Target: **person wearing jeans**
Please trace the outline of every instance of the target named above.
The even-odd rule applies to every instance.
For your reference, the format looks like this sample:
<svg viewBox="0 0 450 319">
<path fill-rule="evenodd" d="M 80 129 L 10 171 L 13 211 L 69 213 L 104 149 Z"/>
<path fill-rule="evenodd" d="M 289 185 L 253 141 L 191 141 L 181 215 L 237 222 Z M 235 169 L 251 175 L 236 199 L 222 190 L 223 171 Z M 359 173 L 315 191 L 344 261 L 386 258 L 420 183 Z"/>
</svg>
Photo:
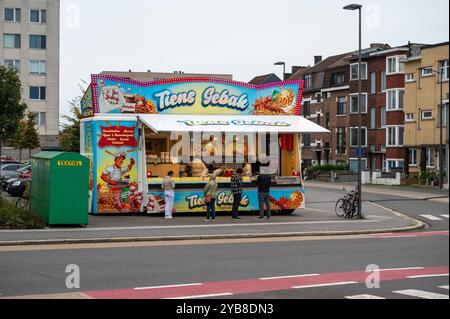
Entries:
<svg viewBox="0 0 450 319">
<path fill-rule="evenodd" d="M 233 195 L 233 199 L 232 218 L 235 219 L 242 219 L 238 216 L 238 212 L 240 205 L 240 204 L 242 197 L 242 178 L 243 170 L 239 168 L 233 174 L 231 178 L 231 191 Z"/>
<path fill-rule="evenodd" d="M 206 202 L 207 209 L 206 216 L 206 220 L 204 221 L 212 221 L 214 222 L 216 218 L 215 205 L 217 193 L 218 185 L 216 181 L 216 175 L 212 174 L 209 181 L 206 185 L 204 189 L 204 194 L 205 198 L 207 197 L 211 198 L 209 202 Z"/>
<path fill-rule="evenodd" d="M 266 218 L 269 219 L 271 218 L 270 196 L 270 192 L 271 178 L 269 175 L 260 175 L 257 179 L 256 183 L 258 186 L 258 193 L 259 207 L 260 211 L 258 219 L 264 219 L 266 214 Z M 266 206 L 266 210 L 264 209 L 264 205 Z"/>
</svg>

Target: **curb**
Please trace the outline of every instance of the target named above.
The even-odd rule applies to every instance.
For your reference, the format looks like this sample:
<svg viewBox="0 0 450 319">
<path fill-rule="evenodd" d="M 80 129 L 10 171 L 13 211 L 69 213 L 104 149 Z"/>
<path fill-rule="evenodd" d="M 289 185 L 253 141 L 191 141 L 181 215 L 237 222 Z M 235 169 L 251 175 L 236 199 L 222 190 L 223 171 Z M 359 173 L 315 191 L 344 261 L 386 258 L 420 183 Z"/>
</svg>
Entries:
<svg viewBox="0 0 450 319">
<path fill-rule="evenodd" d="M 182 241 L 195 240 L 234 239 L 269 238 L 304 237 L 339 236 L 362 235 L 386 233 L 395 233 L 404 232 L 426 228 L 428 225 L 423 222 L 373 202 L 368 202 L 373 205 L 390 212 L 398 217 L 402 218 L 413 224 L 412 226 L 397 228 L 376 229 L 366 230 L 344 231 L 326 231 L 304 232 L 273 233 L 255 234 L 212 235 L 197 235 L 175 236 L 141 237 L 127 237 L 105 238 L 75 239 L 38 240 L 12 241 L 4 241 L 0 242 L 0 247 L 9 246 L 47 245 L 80 244 L 109 243 L 142 242 Z"/>
</svg>

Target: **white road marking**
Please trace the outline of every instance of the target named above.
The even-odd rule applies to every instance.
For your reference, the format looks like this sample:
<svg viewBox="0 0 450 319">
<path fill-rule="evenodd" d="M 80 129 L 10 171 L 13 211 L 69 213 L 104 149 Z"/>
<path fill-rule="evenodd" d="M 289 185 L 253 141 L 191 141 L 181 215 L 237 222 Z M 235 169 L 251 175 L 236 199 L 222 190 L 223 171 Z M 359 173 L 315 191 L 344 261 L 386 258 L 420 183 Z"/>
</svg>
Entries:
<svg viewBox="0 0 450 319">
<path fill-rule="evenodd" d="M 415 270 L 424 269 L 424 267 L 410 267 L 406 268 L 398 268 L 384 269 L 380 269 L 380 271 L 389 271 L 406 270 Z"/>
<path fill-rule="evenodd" d="M 314 276 L 318 276 L 321 274 L 304 274 L 306 275 L 301 275 L 283 276 L 273 277 L 259 278 L 259 280 L 272 280 L 277 279 L 294 278 L 307 277 Z"/>
<path fill-rule="evenodd" d="M 440 215 L 443 217 L 449 219 L 449 215 L 448 214 L 446 215 Z"/>
<path fill-rule="evenodd" d="M 449 299 L 448 295 L 439 294 L 420 290 L 410 289 L 408 290 L 404 290 L 394 291 L 394 293 L 415 297 L 426 299 Z"/>
<path fill-rule="evenodd" d="M 201 283 L 194 283 L 190 284 L 186 284 L 174 285 L 158 286 L 144 287 L 139 287 L 133 289 L 135 290 L 147 290 L 156 289 L 171 288 L 184 287 L 195 286 L 199 286 L 203 284 Z"/>
<path fill-rule="evenodd" d="M 449 285 L 445 286 L 439 286 L 439 288 L 445 289 L 449 290 Z"/>
<path fill-rule="evenodd" d="M 420 215 L 420 216 L 433 221 L 438 221 L 442 220 L 442 219 L 436 216 L 432 215 Z"/>
<path fill-rule="evenodd" d="M 307 285 L 297 286 L 291 287 L 291 289 L 300 289 L 307 288 L 322 287 L 331 286 L 346 285 L 351 284 L 355 284 L 358 282 L 350 281 L 348 282 L 341 282 L 322 284 L 311 285 Z"/>
<path fill-rule="evenodd" d="M 449 276 L 449 273 L 445 273 L 443 274 L 424 275 L 408 276 L 406 277 L 410 279 L 421 278 L 438 277 Z"/>
<path fill-rule="evenodd" d="M 232 293 L 221 293 L 217 294 L 201 295 L 190 296 L 186 296 L 170 298 L 164 298 L 167 299 L 175 300 L 180 299 L 196 299 L 201 298 L 216 297 L 227 296 L 231 296 L 234 294 Z"/>
<path fill-rule="evenodd" d="M 361 294 L 363 295 L 346 296 L 345 299 L 387 299 L 382 297 L 366 294 Z"/>
</svg>

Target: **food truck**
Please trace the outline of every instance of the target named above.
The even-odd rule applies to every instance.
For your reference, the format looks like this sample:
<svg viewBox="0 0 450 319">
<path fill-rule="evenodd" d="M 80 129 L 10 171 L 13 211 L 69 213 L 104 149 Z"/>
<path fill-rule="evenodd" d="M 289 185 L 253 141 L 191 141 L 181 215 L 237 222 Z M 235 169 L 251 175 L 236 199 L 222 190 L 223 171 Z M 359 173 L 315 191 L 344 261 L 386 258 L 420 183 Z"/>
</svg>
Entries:
<svg viewBox="0 0 450 319">
<path fill-rule="evenodd" d="M 81 153 L 90 159 L 90 214 L 162 213 L 165 208 L 164 192 L 160 184 L 169 171 L 173 171 L 175 184 L 174 213 L 206 212 L 203 190 L 210 174 L 216 174 L 219 186 L 216 203 L 216 211 L 230 212 L 233 202 L 230 180 L 233 170 L 244 168 L 243 187 L 240 211 L 259 211 L 256 177 L 260 174 L 270 174 L 272 178 L 270 198 L 271 207 L 275 212 L 290 213 L 299 208 L 305 207 L 305 195 L 301 171 L 301 133 L 323 132 L 327 130 L 301 116 L 303 81 L 287 81 L 259 86 L 228 80 L 208 78 L 188 78 L 164 80 L 144 83 L 130 79 L 104 75 L 92 75 L 92 80 L 81 102 L 83 118 L 81 125 Z"/>
</svg>

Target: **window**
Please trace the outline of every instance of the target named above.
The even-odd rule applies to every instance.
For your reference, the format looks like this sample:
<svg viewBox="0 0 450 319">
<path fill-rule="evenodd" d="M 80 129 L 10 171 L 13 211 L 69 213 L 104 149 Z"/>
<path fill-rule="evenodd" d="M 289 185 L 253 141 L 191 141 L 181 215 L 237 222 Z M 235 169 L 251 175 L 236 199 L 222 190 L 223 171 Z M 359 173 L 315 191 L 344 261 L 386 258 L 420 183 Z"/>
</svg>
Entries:
<svg viewBox="0 0 450 319">
<path fill-rule="evenodd" d="M 21 48 L 21 38 L 20 34 L 4 34 L 4 48 Z"/>
<path fill-rule="evenodd" d="M 311 88 L 312 86 L 312 76 L 310 73 L 309 75 L 305 75 L 304 78 L 305 84 L 305 88 Z"/>
<path fill-rule="evenodd" d="M 404 167 L 404 160 L 387 160 L 386 163 L 387 167 L 387 171 L 389 171 L 393 169 L 403 169 Z"/>
<path fill-rule="evenodd" d="M 337 106 L 337 115 L 345 115 L 346 113 L 346 97 L 338 97 Z"/>
<path fill-rule="evenodd" d="M 46 36 L 44 35 L 30 35 L 30 41 L 29 45 L 30 49 L 46 49 Z"/>
<path fill-rule="evenodd" d="M 336 74 L 332 74 L 331 83 L 332 86 L 336 86 L 343 85 L 345 80 L 345 78 L 344 73 L 334 73 Z"/>
<path fill-rule="evenodd" d="M 30 10 L 30 22 L 33 23 L 46 23 L 46 20 L 47 14 L 46 10 Z"/>
<path fill-rule="evenodd" d="M 309 101 L 304 101 L 303 109 L 303 113 L 304 117 L 310 116 L 311 115 L 310 112 L 310 106 L 311 102 Z"/>
<path fill-rule="evenodd" d="M 30 89 L 30 100 L 45 100 L 46 98 L 46 87 L 37 87 L 31 86 Z"/>
<path fill-rule="evenodd" d="M 414 114 L 412 113 L 406 113 L 405 116 L 405 122 L 410 122 L 414 121 Z"/>
<path fill-rule="evenodd" d="M 350 146 L 353 147 L 358 147 L 358 128 L 350 128 Z M 362 127 L 361 130 L 362 137 L 361 138 L 361 143 L 362 147 L 366 147 L 367 146 L 366 141 L 367 143 L 367 129 L 366 127 Z"/>
<path fill-rule="evenodd" d="M 439 107 L 442 109 L 442 126 L 444 127 L 446 126 L 447 118 L 447 114 L 448 104 L 444 104 Z M 441 110 L 439 110 L 439 118 L 441 118 Z M 439 120 L 438 125 L 440 128 L 440 122 Z"/>
<path fill-rule="evenodd" d="M 5 8 L 4 11 L 4 21 L 11 22 L 20 22 L 21 20 L 21 9 L 19 8 Z"/>
<path fill-rule="evenodd" d="M 42 75 L 46 74 L 46 61 L 39 61 L 31 60 L 30 63 L 30 74 Z"/>
<path fill-rule="evenodd" d="M 329 131 L 330 127 L 330 113 L 328 112 L 327 111 L 325 121 L 325 125 L 326 129 L 328 129 Z"/>
<path fill-rule="evenodd" d="M 398 147 L 403 146 L 404 138 L 404 127 L 402 126 L 388 126 L 387 129 L 387 136 L 386 138 L 388 147 Z"/>
<path fill-rule="evenodd" d="M 4 63 L 5 67 L 9 68 L 10 69 L 14 69 L 18 72 L 20 72 L 20 60 L 5 60 Z"/>
<path fill-rule="evenodd" d="M 426 151 L 426 164 L 427 168 L 434 168 L 435 166 L 435 157 L 436 153 L 435 149 L 427 148 Z"/>
<path fill-rule="evenodd" d="M 350 165 L 350 171 L 353 172 L 358 172 L 358 159 L 350 159 L 349 163 Z M 361 161 L 361 166 L 363 170 L 367 169 L 367 160 L 366 158 L 362 158 Z"/>
<path fill-rule="evenodd" d="M 403 58 L 405 58 L 405 56 L 395 56 L 393 57 L 388 57 L 386 61 L 386 63 L 387 75 L 394 74 L 403 73 L 404 71 L 404 64 L 399 61 Z"/>
<path fill-rule="evenodd" d="M 370 128 L 372 129 L 376 129 L 376 107 L 372 107 L 370 110 Z"/>
<path fill-rule="evenodd" d="M 370 77 L 370 83 L 371 89 L 370 93 L 372 94 L 376 94 L 377 93 L 376 88 L 376 72 L 371 72 Z"/>
<path fill-rule="evenodd" d="M 34 113 L 35 115 L 35 120 L 34 118 L 35 125 L 40 126 L 46 126 L 46 113 L 44 112 L 37 112 L 39 113 Z"/>
<path fill-rule="evenodd" d="M 316 99 L 317 103 L 320 103 L 322 100 L 322 94 L 321 93 L 317 93 L 316 95 Z"/>
<path fill-rule="evenodd" d="M 409 157 L 408 155 L 409 162 L 409 166 L 417 166 L 417 149 L 409 149 Z"/>
<path fill-rule="evenodd" d="M 421 71 L 421 76 L 424 77 L 433 75 L 433 72 L 432 67 L 425 67 L 427 68 L 422 68 Z"/>
<path fill-rule="evenodd" d="M 385 91 L 387 87 L 386 72 L 384 71 L 382 71 L 381 76 L 381 92 L 384 92 Z"/>
<path fill-rule="evenodd" d="M 311 145 L 311 134 L 303 134 L 303 143 L 305 147 L 310 147 Z"/>
<path fill-rule="evenodd" d="M 350 80 L 358 80 L 358 70 L 359 64 L 357 63 L 355 64 L 351 64 L 350 67 Z M 367 63 L 362 63 L 361 65 L 361 69 L 360 76 L 361 74 L 361 79 L 367 79 Z"/>
<path fill-rule="evenodd" d="M 321 118 L 321 114 L 317 114 L 316 123 L 318 125 L 322 125 Z"/>
<path fill-rule="evenodd" d="M 346 153 L 346 132 L 345 128 L 341 127 L 342 128 L 337 128 L 337 153 L 338 155 L 342 155 Z"/>
<path fill-rule="evenodd" d="M 428 120 L 433 119 L 433 115 L 432 110 L 423 110 L 421 113 L 421 119 L 424 120 Z"/>
<path fill-rule="evenodd" d="M 443 81 L 448 81 L 449 79 L 449 59 L 442 61 L 439 62 L 439 67 L 441 75 Z"/>
<path fill-rule="evenodd" d="M 354 113 L 358 113 L 359 108 L 358 107 L 358 94 L 352 94 L 350 98 L 351 98 L 351 113 L 356 114 Z M 361 109 L 361 113 L 367 113 L 367 97 L 368 97 L 367 93 L 362 93 Z"/>
<path fill-rule="evenodd" d="M 413 82 L 414 80 L 414 73 L 409 73 L 405 75 L 405 81 L 408 82 Z"/>
<path fill-rule="evenodd" d="M 386 126 L 386 107 L 382 107 L 381 110 L 381 128 L 385 128 Z"/>
<path fill-rule="evenodd" d="M 398 89 L 394 90 L 388 90 L 387 93 L 387 110 L 402 110 L 404 105 L 404 90 L 401 90 Z"/>
</svg>

